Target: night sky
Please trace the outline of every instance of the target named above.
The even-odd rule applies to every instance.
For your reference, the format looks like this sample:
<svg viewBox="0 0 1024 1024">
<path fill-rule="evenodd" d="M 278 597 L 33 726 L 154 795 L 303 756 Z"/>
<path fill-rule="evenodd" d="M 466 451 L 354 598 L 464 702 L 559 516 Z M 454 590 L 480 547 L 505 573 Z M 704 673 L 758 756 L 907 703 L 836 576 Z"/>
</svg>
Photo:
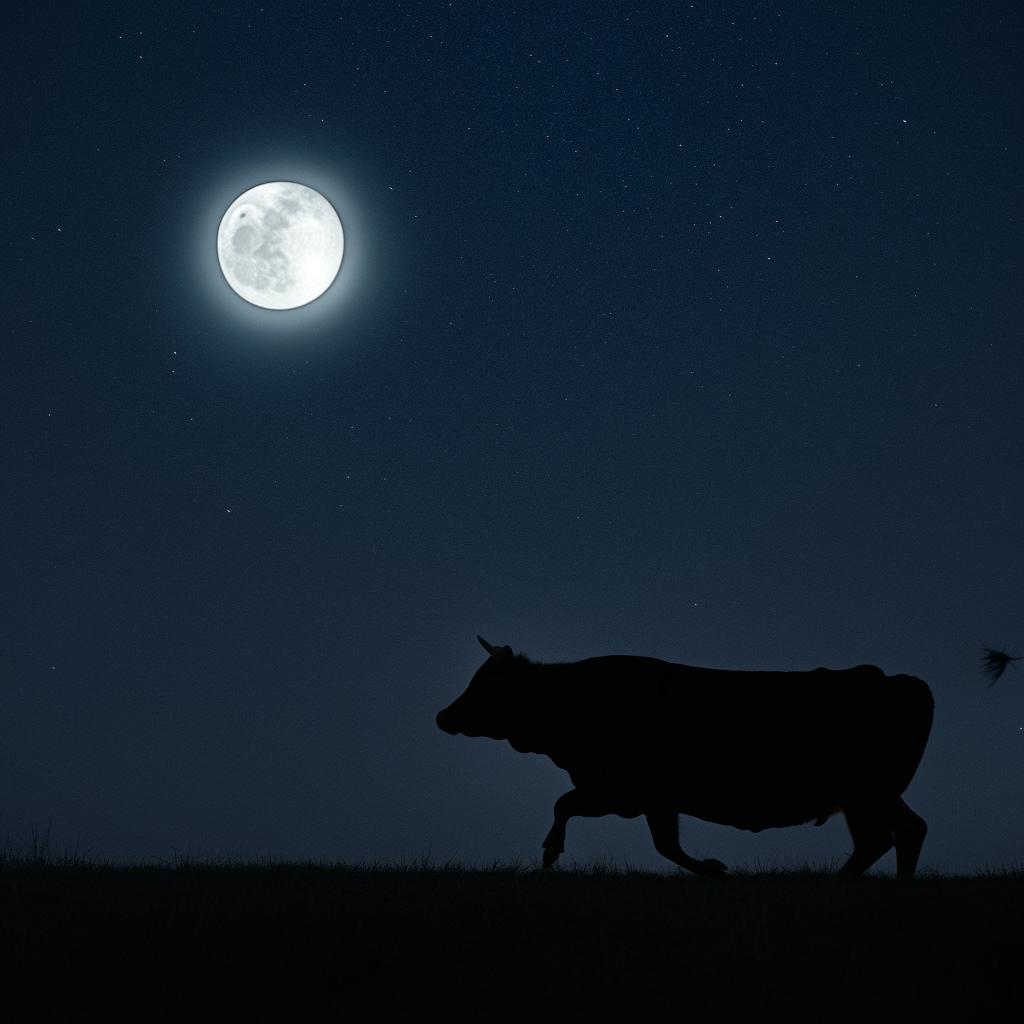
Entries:
<svg viewBox="0 0 1024 1024">
<path fill-rule="evenodd" d="M 29 6 L 4 28 L 4 109 L 3 594 L 0 843 L 14 850 L 48 830 L 52 848 L 118 861 L 177 857 L 538 863 L 553 804 L 570 780 L 549 761 L 489 740 L 445 736 L 433 722 L 484 659 L 475 634 L 551 662 L 619 652 L 724 668 L 807 669 L 871 663 L 928 680 L 936 697 L 936 727 L 907 799 L 931 824 L 921 868 L 967 872 L 1024 862 L 1024 670 L 1018 664 L 990 689 L 978 667 L 983 644 L 1024 649 L 1024 451 L 1021 254 L 1020 4 L 808 3 L 331 3 L 62 5 L 59 15 Z M 346 227 L 342 273 L 324 298 L 292 312 L 257 310 L 230 291 L 216 264 L 216 225 L 233 199 L 255 183 L 303 181 L 332 200 Z M 744 867 L 839 863 L 852 847 L 843 822 L 752 834 L 681 818 L 686 851 Z M 642 822 L 610 818 L 572 821 L 564 863 L 600 861 L 667 870 Z"/>
</svg>

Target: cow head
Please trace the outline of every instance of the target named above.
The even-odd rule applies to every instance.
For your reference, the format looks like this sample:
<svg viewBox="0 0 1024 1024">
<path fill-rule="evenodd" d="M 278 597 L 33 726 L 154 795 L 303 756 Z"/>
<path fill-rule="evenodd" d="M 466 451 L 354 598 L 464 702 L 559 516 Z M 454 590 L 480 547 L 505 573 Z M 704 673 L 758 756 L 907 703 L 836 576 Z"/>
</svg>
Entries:
<svg viewBox="0 0 1024 1024">
<path fill-rule="evenodd" d="M 464 693 L 437 715 L 437 724 L 444 731 L 452 735 L 461 734 L 472 737 L 483 736 L 496 739 L 506 739 L 509 734 L 510 719 L 514 716 L 515 678 L 519 665 L 524 659 L 515 657 L 510 646 L 495 646 L 478 636 L 478 640 L 489 656 L 487 661 L 478 669 Z"/>
</svg>

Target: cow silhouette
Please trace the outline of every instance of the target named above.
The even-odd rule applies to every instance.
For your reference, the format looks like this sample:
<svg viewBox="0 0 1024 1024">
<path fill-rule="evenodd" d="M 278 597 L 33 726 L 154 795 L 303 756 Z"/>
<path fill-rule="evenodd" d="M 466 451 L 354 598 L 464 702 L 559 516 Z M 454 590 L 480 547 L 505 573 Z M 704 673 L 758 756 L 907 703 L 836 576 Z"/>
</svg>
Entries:
<svg viewBox="0 0 1024 1024">
<path fill-rule="evenodd" d="M 921 760 L 931 728 L 934 702 L 927 683 L 910 675 L 887 676 L 876 666 L 794 672 L 720 670 L 672 663 L 649 657 L 608 656 L 561 664 L 536 663 L 477 637 L 489 656 L 459 698 L 437 715 L 437 725 L 447 733 L 507 740 L 516 751 L 544 754 L 570 775 L 574 788 L 555 801 L 553 825 L 543 843 L 543 866 L 551 867 L 564 849 L 566 825 L 572 816 L 644 815 L 658 853 L 696 874 L 719 875 L 727 869 L 719 860 L 696 860 L 681 849 L 678 834 L 678 813 L 751 831 L 823 821 L 841 810 L 853 838 L 853 851 L 840 873 L 858 876 L 895 845 L 898 877 L 912 878 L 928 827 L 901 799 Z"/>
</svg>

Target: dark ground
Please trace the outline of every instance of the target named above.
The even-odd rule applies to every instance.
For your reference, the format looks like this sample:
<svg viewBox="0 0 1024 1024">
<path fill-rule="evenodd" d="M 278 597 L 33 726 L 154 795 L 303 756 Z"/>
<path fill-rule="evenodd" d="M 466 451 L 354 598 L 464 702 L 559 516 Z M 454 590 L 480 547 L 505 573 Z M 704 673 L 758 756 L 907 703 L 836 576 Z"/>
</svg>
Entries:
<svg viewBox="0 0 1024 1024">
<path fill-rule="evenodd" d="M 843 880 L 815 872 L 742 875 L 718 880 L 635 872 L 378 868 L 284 864 L 120 867 L 8 857 L 0 860 L 0 955 L 7 1020 L 113 1019 L 129 1012 L 137 1020 L 369 1019 L 598 1020 L 738 1019 L 753 1014 L 825 1020 L 947 1018 L 1018 1006 L 1024 993 L 1024 872 L 968 877 L 923 877 L 906 884 L 884 877 Z"/>
</svg>

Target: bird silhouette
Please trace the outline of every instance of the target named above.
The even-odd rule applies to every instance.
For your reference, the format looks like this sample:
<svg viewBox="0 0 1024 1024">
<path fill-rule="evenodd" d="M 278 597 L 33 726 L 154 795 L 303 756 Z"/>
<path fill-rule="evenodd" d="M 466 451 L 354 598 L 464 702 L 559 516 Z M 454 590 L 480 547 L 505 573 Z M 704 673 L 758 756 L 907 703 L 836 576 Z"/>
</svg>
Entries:
<svg viewBox="0 0 1024 1024">
<path fill-rule="evenodd" d="M 990 678 L 989 687 L 993 686 L 1002 676 L 1010 665 L 1014 662 L 1021 660 L 1024 656 L 1013 656 L 1002 650 L 997 650 L 987 646 L 983 648 L 982 669 Z"/>
</svg>

